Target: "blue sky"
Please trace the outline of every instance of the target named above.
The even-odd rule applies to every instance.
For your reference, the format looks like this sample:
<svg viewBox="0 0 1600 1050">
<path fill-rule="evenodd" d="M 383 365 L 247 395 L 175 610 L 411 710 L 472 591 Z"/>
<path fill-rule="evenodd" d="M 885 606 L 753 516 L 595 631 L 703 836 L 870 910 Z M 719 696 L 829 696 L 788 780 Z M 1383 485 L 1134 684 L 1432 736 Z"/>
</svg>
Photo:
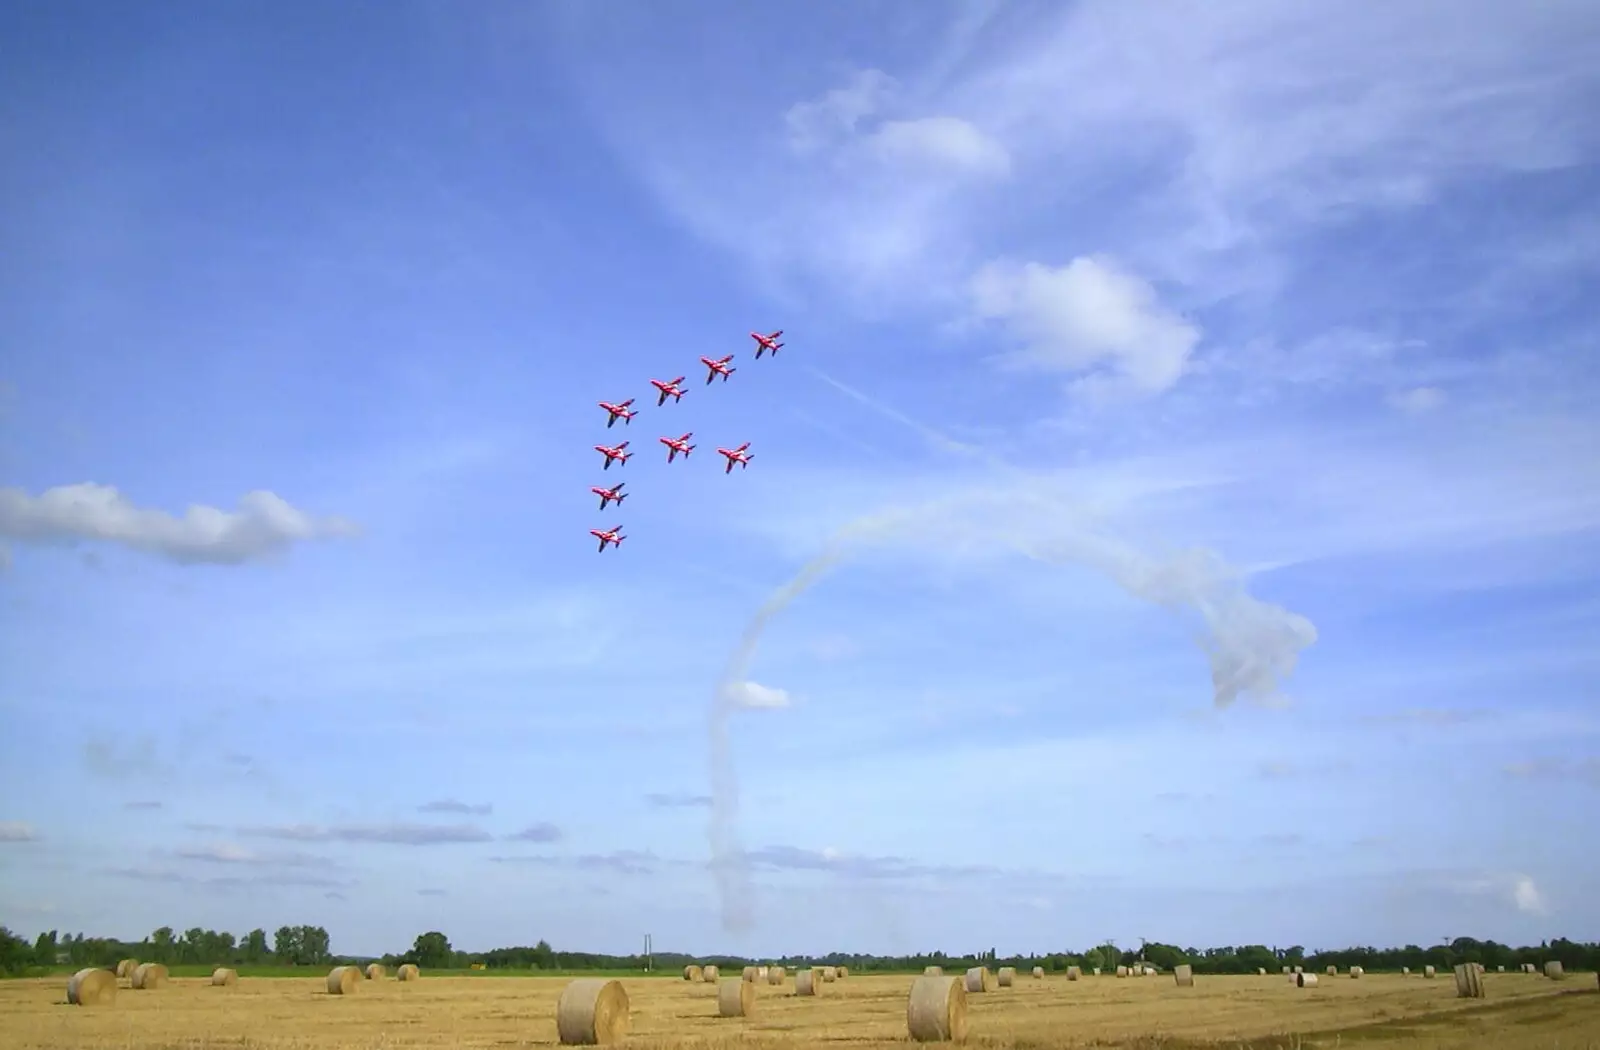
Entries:
<svg viewBox="0 0 1600 1050">
<path fill-rule="evenodd" d="M 1600 418 L 1595 415 L 1600 250 L 1600 80 L 1582 46 L 1600 30 L 1592 3 L 1401 2 L 1354 13 L 1334 4 L 929 3 L 418 4 L 55 5 L 5 11 L 0 154 L 0 543 L 0 923 L 138 937 L 155 927 L 326 925 L 339 952 L 395 951 L 429 928 L 473 949 L 547 939 L 561 948 L 749 953 L 1071 948 L 1100 940 L 1342 945 L 1600 935 L 1600 854 L 1585 828 L 1600 786 Z M 604 473 L 592 445 L 625 436 L 638 456 Z M 597 400 L 632 396 L 641 414 L 607 431 Z M 655 438 L 688 430 L 699 450 L 669 467 Z M 696 358 L 733 352 L 735 377 L 708 387 Z M 647 380 L 684 374 L 687 396 L 658 409 Z M 714 447 L 749 441 L 752 466 L 725 476 Z M 602 513 L 588 487 L 621 479 L 631 499 Z M 777 329 L 786 349 L 756 362 L 747 331 Z M 588 530 L 622 523 L 628 542 L 599 556 Z"/>
</svg>

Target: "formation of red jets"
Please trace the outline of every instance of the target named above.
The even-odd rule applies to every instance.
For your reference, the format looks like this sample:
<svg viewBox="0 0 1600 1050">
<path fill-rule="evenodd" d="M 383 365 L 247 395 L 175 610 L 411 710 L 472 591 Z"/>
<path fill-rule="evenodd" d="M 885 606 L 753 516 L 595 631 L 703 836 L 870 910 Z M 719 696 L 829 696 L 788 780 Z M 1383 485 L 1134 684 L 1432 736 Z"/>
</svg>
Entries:
<svg viewBox="0 0 1600 1050">
<path fill-rule="evenodd" d="M 610 428 L 620 419 L 627 426 L 638 412 L 632 408 L 635 398 L 615 403 L 601 400 L 596 404 L 608 414 L 606 426 Z M 735 356 L 731 353 L 719 359 L 702 356 L 699 361 L 708 369 L 705 384 L 710 385 L 719 375 L 725 383 L 737 369 L 729 364 Z M 602 469 L 609 470 L 613 463 L 624 466 L 634 453 L 628 450 L 629 440 L 624 440 L 614 446 L 597 445 L 593 448 L 604 457 Z M 658 391 L 657 406 L 664 406 L 670 396 L 676 404 L 686 393 L 681 387 L 686 377 L 680 376 L 669 381 L 650 379 L 650 383 Z M 686 460 L 696 446 L 689 443 L 693 432 L 687 432 L 677 438 L 663 436 L 658 439 L 667 449 L 667 462 L 672 463 L 681 454 Z M 716 449 L 726 459 L 725 476 L 737 465 L 745 469 L 754 455 L 748 451 L 751 443 L 747 441 L 737 447 Z M 755 357 L 759 360 L 764 352 L 775 354 L 785 345 L 777 340 L 784 334 L 781 329 L 768 334 L 749 333 L 756 343 Z M 591 492 L 600 497 L 600 508 L 603 512 L 613 502 L 620 506 L 629 494 L 622 492 L 625 483 L 620 482 L 611 488 L 592 486 Z M 590 534 L 599 540 L 598 551 L 603 553 L 608 545 L 619 547 L 625 537 L 619 524 L 608 530 L 591 528 Z"/>
</svg>

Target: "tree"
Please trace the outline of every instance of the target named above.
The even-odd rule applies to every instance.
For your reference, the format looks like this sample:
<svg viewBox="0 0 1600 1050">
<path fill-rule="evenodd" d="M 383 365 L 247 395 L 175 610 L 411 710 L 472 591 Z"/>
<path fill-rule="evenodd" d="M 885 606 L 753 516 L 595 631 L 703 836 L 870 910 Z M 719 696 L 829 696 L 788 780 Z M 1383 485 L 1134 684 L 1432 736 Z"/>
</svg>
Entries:
<svg viewBox="0 0 1600 1050">
<path fill-rule="evenodd" d="M 327 963 L 331 958 L 329 933 L 321 926 L 303 926 L 298 928 L 300 955 L 299 962 L 307 965 Z"/>
<path fill-rule="evenodd" d="M 151 961 L 162 963 L 170 963 L 174 961 L 175 947 L 174 929 L 169 926 L 164 926 L 152 932 L 150 939 L 150 949 Z"/>
<path fill-rule="evenodd" d="M 300 958 L 300 928 L 284 926 L 275 931 L 273 953 L 279 965 L 298 965 Z"/>
<path fill-rule="evenodd" d="M 36 965 L 49 967 L 56 965 L 58 958 L 58 931 L 52 930 L 47 933 L 42 932 L 37 936 L 33 950 L 33 955 Z"/>
<path fill-rule="evenodd" d="M 252 964 L 257 964 L 263 961 L 269 953 L 265 930 L 258 928 L 249 932 L 245 937 L 241 945 L 241 954 L 245 963 Z"/>
<path fill-rule="evenodd" d="M 33 952 L 25 939 L 12 933 L 8 928 L 0 926 L 0 973 L 11 975 L 22 974 L 34 960 Z"/>
<path fill-rule="evenodd" d="M 409 954 L 412 962 L 423 968 L 441 969 L 448 967 L 452 959 L 452 947 L 447 937 L 442 932 L 430 931 L 417 937 Z"/>
<path fill-rule="evenodd" d="M 196 927 L 185 931 L 179 945 L 179 955 L 182 962 L 190 964 L 195 964 L 209 961 L 207 940 L 209 931 Z"/>
</svg>

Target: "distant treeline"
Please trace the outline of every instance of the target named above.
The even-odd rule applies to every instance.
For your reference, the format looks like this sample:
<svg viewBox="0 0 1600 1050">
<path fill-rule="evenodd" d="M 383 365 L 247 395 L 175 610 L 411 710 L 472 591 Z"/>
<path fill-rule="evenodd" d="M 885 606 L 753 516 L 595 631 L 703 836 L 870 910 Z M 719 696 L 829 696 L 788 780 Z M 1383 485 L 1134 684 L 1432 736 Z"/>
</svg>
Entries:
<svg viewBox="0 0 1600 1050">
<path fill-rule="evenodd" d="M 1534 946 L 1517 947 L 1462 937 L 1447 944 L 1393 948 L 1356 947 L 1309 952 L 1300 945 L 1285 948 L 1251 945 L 1200 949 L 1149 941 L 1139 948 L 1103 944 L 1081 951 L 999 957 L 993 949 L 961 956 L 938 952 L 899 956 L 841 953 L 813 956 L 789 955 L 751 959 L 738 956 L 695 956 L 677 953 L 619 955 L 558 951 L 542 940 L 533 946 L 499 948 L 484 952 L 458 952 L 442 932 L 430 931 L 417 936 L 408 951 L 383 955 L 376 960 L 392 966 L 409 961 L 427 970 L 468 969 L 550 971 L 679 971 L 684 965 L 714 963 L 727 969 L 765 961 L 792 967 L 816 964 L 849 966 L 854 973 L 918 971 L 929 965 L 959 968 L 1008 965 L 1060 972 L 1071 966 L 1107 969 L 1140 962 L 1165 970 L 1186 962 L 1201 974 L 1241 974 L 1296 964 L 1316 971 L 1332 964 L 1342 971 L 1356 965 L 1371 971 L 1418 969 L 1430 964 L 1442 969 L 1464 962 L 1479 962 L 1489 969 L 1559 961 L 1568 970 L 1600 970 L 1600 943 L 1582 943 L 1560 938 Z M 176 965 L 324 966 L 343 961 L 366 962 L 370 956 L 333 956 L 327 931 L 319 926 L 283 926 L 270 936 L 261 928 L 241 935 L 195 928 L 180 934 L 164 926 L 137 943 L 49 931 L 31 943 L 0 926 L 0 973 L 13 976 L 44 968 L 93 966 L 112 967 L 123 957 Z"/>
</svg>

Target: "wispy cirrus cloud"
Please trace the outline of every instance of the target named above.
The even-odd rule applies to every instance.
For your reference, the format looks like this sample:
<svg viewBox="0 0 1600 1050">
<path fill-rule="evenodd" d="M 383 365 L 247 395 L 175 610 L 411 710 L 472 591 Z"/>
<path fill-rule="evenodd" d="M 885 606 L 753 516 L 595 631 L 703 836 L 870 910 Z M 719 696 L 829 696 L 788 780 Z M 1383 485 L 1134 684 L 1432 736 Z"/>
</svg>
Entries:
<svg viewBox="0 0 1600 1050">
<path fill-rule="evenodd" d="M 487 815 L 493 812 L 493 805 L 489 803 L 481 803 L 475 804 L 463 802 L 452 798 L 446 798 L 425 803 L 417 807 L 418 812 L 429 813 L 444 813 L 468 815 Z"/>
<path fill-rule="evenodd" d="M 180 860 L 198 861 L 206 863 L 255 867 L 316 868 L 325 869 L 339 866 L 332 858 L 298 851 L 259 852 L 230 843 L 215 843 L 201 846 L 180 847 L 172 850 L 171 855 Z"/>
<path fill-rule="evenodd" d="M 823 872 L 848 877 L 869 879 L 967 878 L 994 876 L 1002 870 L 990 865 L 947 865 L 922 863 L 905 857 L 848 853 L 829 847 L 815 849 L 786 845 L 770 845 L 745 852 L 744 859 L 756 868 L 777 871 Z"/>
<path fill-rule="evenodd" d="M 651 805 L 660 808 L 683 808 L 687 807 L 700 808 L 709 807 L 713 801 L 711 796 L 683 793 L 649 793 L 644 797 Z"/>
<path fill-rule="evenodd" d="M 606 871 L 629 875 L 643 875 L 653 873 L 665 862 L 653 852 L 646 850 L 629 850 L 625 849 L 604 853 L 583 854 L 570 856 L 552 855 L 500 855 L 489 857 L 491 863 L 503 865 L 531 865 L 545 867 L 564 867 L 589 871 Z"/>
<path fill-rule="evenodd" d="M 120 740 L 98 735 L 92 736 L 83 743 L 81 753 L 83 765 L 90 773 L 110 780 L 153 779 L 165 779 L 174 776 L 177 772 L 175 764 L 160 753 L 160 748 L 153 736 L 146 734 L 129 739 Z"/>
<path fill-rule="evenodd" d="M 227 891 L 286 886 L 330 889 L 355 885 L 355 879 L 345 879 L 294 871 L 278 871 L 255 873 L 248 875 L 203 875 L 162 865 L 131 865 L 103 868 L 100 873 L 119 878 L 148 883 L 203 887 Z"/>
<path fill-rule="evenodd" d="M 238 829 L 240 835 L 304 842 L 327 842 L 422 846 L 483 842 L 492 840 L 494 836 L 477 825 L 464 823 L 452 824 L 425 824 L 405 822 L 386 823 L 329 825 L 299 824 L 250 826 Z"/>
<path fill-rule="evenodd" d="M 639 167 L 666 206 L 704 236 L 752 263 L 862 289 L 861 301 L 882 295 L 936 297 L 982 265 L 995 238 L 1046 207 L 1070 208 L 1079 216 L 1079 239 L 1096 239 L 1146 273 L 1203 284 L 1214 294 L 1279 274 L 1282 246 L 1307 226 L 1337 223 L 1358 210 L 1405 208 L 1433 200 L 1451 183 L 1483 173 L 1552 170 L 1573 162 L 1595 143 L 1591 130 L 1571 115 L 1598 80 L 1578 41 L 1597 26 L 1593 11 L 1575 1 L 1522 11 L 1487 2 L 1393 5 L 1357 22 L 1305 3 L 1265 9 L 1242 3 L 1184 3 L 1180 13 L 1091 2 L 916 28 L 931 61 L 894 71 L 865 67 L 771 117 L 787 134 L 764 146 L 738 123 L 719 130 L 642 122 L 649 110 L 602 109 L 622 154 Z M 930 123 L 968 146 L 920 152 L 921 164 L 878 174 L 863 161 L 893 129 Z M 1137 193 L 1101 219 L 1092 210 L 1106 201 L 1105 181 L 1135 178 Z M 981 156 L 1007 159 L 976 166 L 991 174 L 1010 174 L 1001 197 L 986 181 L 955 178 Z M 1540 56 L 1540 77 L 1527 73 L 1532 55 Z M 1175 16 L 1186 26 L 1182 35 L 1166 31 Z"/>
<path fill-rule="evenodd" d="M 1544 757 L 1507 764 L 1501 768 L 1506 776 L 1518 779 L 1577 783 L 1600 788 L 1600 756 L 1581 759 L 1567 759 Z"/>
</svg>

